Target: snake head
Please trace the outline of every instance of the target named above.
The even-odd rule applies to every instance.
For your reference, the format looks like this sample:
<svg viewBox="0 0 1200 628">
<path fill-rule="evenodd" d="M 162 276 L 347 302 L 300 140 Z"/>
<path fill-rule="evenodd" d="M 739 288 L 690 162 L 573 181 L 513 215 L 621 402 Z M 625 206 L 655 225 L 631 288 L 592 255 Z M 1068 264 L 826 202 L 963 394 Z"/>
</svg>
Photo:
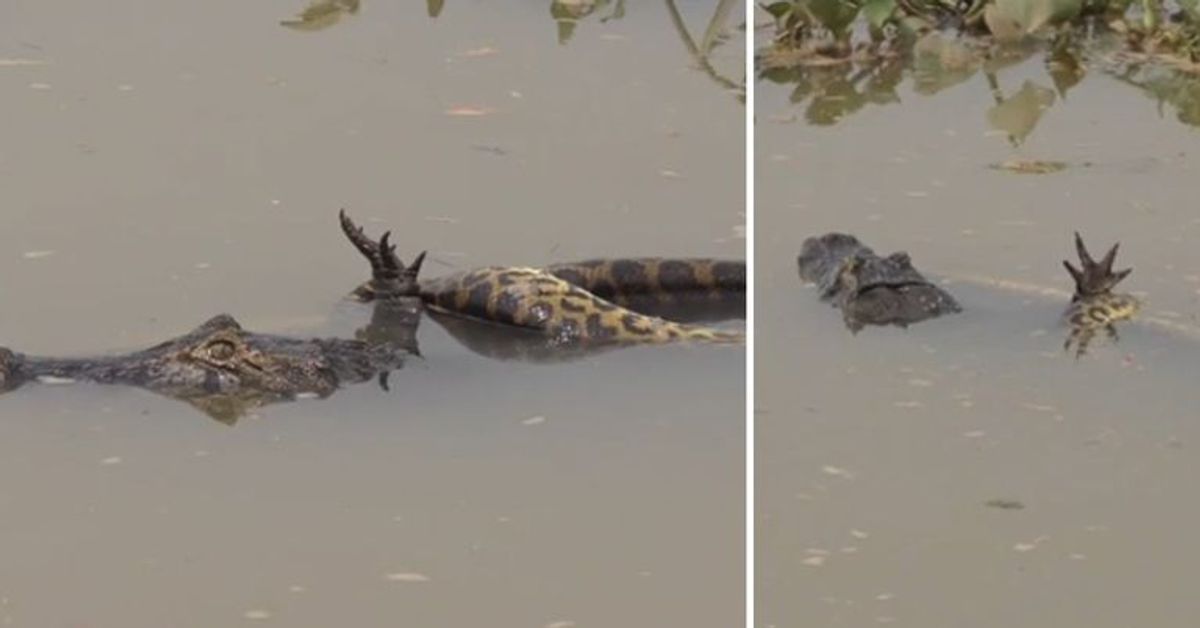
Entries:
<svg viewBox="0 0 1200 628">
<path fill-rule="evenodd" d="M 363 228 L 355 224 L 343 209 L 339 213 L 339 220 L 343 231 L 352 244 L 369 261 L 372 272 L 372 278 L 352 292 L 351 297 L 361 301 L 369 301 L 400 297 L 419 296 L 419 284 L 418 277 L 426 252 L 422 252 L 408 265 L 403 264 L 396 253 L 395 246 L 390 243 L 390 232 L 385 232 L 377 242 L 366 236 Z"/>
<path fill-rule="evenodd" d="M 1114 272 L 1113 267 L 1120 243 L 1114 244 L 1099 262 L 1095 261 L 1088 251 L 1080 235 L 1076 231 L 1075 236 L 1075 244 L 1081 267 L 1077 268 L 1065 259 L 1062 264 L 1070 274 L 1076 285 L 1073 301 L 1110 292 L 1117 284 L 1132 272 L 1132 267 Z"/>
</svg>

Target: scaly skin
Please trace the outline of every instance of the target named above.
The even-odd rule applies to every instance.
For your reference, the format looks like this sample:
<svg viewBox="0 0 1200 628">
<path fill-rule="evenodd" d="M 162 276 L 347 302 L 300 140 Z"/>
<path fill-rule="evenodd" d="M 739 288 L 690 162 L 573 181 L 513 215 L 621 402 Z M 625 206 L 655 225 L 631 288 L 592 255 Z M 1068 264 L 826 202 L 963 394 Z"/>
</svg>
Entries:
<svg viewBox="0 0 1200 628">
<path fill-rule="evenodd" d="M 332 339 L 300 339 L 248 332 L 231 316 L 222 314 L 212 318 L 189 333 L 147 349 L 120 355 L 85 358 L 54 358 L 27 356 L 0 347 L 0 391 L 12 389 L 31 381 L 49 378 L 135 386 L 187 402 L 222 422 L 232 423 L 249 410 L 270 403 L 295 399 L 304 394 L 325 398 L 341 386 L 379 377 L 382 385 L 387 372 L 401 367 L 410 350 L 390 343 L 372 344 L 357 340 Z"/>
<path fill-rule="evenodd" d="M 1133 295 L 1113 293 L 1113 288 L 1132 272 L 1131 268 L 1113 272 L 1113 266 L 1120 243 L 1113 245 L 1099 263 L 1093 260 L 1079 234 L 1075 232 L 1075 244 L 1081 267 L 1077 269 L 1066 259 L 1062 262 L 1074 281 L 1076 287 L 1071 303 L 1062 316 L 1071 329 L 1064 345 L 1064 350 L 1069 350 L 1072 345 L 1076 345 L 1076 358 L 1085 354 L 1092 339 L 1101 331 L 1115 341 L 1117 337 L 1115 322 L 1131 319 L 1140 309 L 1140 303 Z"/>
<path fill-rule="evenodd" d="M 894 325 L 903 326 L 951 313 L 961 312 L 961 308 L 949 293 L 925 279 L 912 265 L 910 257 L 902 251 L 881 258 L 851 235 L 831 233 L 804 241 L 798 261 L 799 274 L 803 280 L 817 284 L 821 292 L 821 297 L 841 309 L 846 326 L 855 333 L 867 325 Z"/>
<path fill-rule="evenodd" d="M 429 280 L 419 280 L 418 275 L 424 252 L 408 267 L 397 258 L 387 233 L 375 243 L 343 211 L 339 216 L 346 236 L 371 263 L 373 278 L 354 291 L 354 297 L 366 301 L 416 295 L 434 312 L 536 331 L 552 345 L 584 344 L 589 345 L 655 343 L 690 341 L 722 343 L 744 342 L 744 334 L 675 322 L 640 312 L 613 302 L 655 301 L 659 303 L 736 300 L 745 298 L 745 263 L 702 259 L 670 260 L 657 258 L 600 260 L 544 267 L 485 267 Z"/>
<path fill-rule="evenodd" d="M 901 326 L 958 311 L 962 309 L 945 290 L 929 282 L 914 268 L 908 255 L 902 251 L 882 259 L 851 235 L 831 233 L 805 241 L 798 262 L 801 278 L 819 285 L 823 297 L 841 309 L 847 325 L 855 332 L 865 325 L 897 325 Z M 1114 340 L 1117 336 L 1115 323 L 1132 318 L 1140 310 L 1140 304 L 1134 296 L 1114 292 L 1113 288 L 1130 273 L 1132 269 L 1112 270 L 1119 245 L 1114 245 L 1099 262 L 1094 261 L 1077 232 L 1074 244 L 1081 263 L 1078 269 L 1068 261 L 1062 262 L 1075 282 L 1075 291 L 1063 317 L 1070 330 L 1063 348 L 1076 347 L 1076 358 L 1085 354 L 1092 339 L 1101 331 Z"/>
</svg>

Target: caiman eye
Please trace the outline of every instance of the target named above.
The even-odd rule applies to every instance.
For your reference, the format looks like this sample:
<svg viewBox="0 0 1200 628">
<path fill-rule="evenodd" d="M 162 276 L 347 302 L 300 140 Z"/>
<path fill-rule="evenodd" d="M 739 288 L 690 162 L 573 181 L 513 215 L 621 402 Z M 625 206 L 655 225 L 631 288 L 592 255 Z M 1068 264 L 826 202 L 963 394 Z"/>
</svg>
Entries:
<svg viewBox="0 0 1200 628">
<path fill-rule="evenodd" d="M 223 340 L 218 340 L 210 343 L 207 347 L 207 353 L 210 358 L 216 361 L 222 362 L 227 361 L 233 358 L 236 352 L 236 347 L 230 342 Z"/>
</svg>

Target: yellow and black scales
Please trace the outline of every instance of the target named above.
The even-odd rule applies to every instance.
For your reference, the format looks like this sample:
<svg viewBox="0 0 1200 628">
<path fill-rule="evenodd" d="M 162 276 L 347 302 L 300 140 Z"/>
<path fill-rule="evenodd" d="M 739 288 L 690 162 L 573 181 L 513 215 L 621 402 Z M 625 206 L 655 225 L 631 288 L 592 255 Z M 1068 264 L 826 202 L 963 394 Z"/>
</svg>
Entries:
<svg viewBox="0 0 1200 628">
<path fill-rule="evenodd" d="M 1111 338 L 1115 339 L 1117 335 L 1114 323 L 1132 318 L 1140 310 L 1140 302 L 1131 295 L 1112 292 L 1117 284 L 1132 272 L 1131 268 L 1115 271 L 1113 267 L 1119 244 L 1114 244 L 1100 261 L 1096 262 L 1091 256 L 1078 233 L 1075 233 L 1075 244 L 1080 263 L 1079 269 L 1064 259 L 1063 264 L 1074 280 L 1075 290 L 1072 300 L 1063 316 L 1071 330 L 1063 346 L 1068 350 L 1073 343 L 1077 348 L 1077 356 L 1085 353 L 1090 342 L 1099 331 L 1103 331 Z"/>
<path fill-rule="evenodd" d="M 537 331 L 557 342 L 593 344 L 664 343 L 678 341 L 725 343 L 744 343 L 744 333 L 671 321 L 631 309 L 624 304 L 656 302 L 661 305 L 685 301 L 690 303 L 717 302 L 735 297 L 744 298 L 746 277 L 745 262 L 708 259 L 636 258 L 586 261 L 538 267 L 483 267 L 429 280 L 417 278 L 425 255 L 421 253 L 408 267 L 400 262 L 386 232 L 378 242 L 372 240 L 341 211 L 340 222 L 347 237 L 371 263 L 373 278 L 354 291 L 354 297 L 366 301 L 384 298 L 418 297 L 433 311 Z"/>
</svg>

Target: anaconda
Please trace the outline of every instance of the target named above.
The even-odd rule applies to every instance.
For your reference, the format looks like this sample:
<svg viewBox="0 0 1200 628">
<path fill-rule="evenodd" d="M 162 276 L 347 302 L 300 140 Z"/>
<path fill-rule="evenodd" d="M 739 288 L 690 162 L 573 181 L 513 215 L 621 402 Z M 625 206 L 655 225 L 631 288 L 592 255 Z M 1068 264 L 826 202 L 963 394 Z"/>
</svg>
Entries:
<svg viewBox="0 0 1200 628">
<path fill-rule="evenodd" d="M 338 215 L 345 235 L 371 264 L 372 278 L 351 294 L 362 301 L 418 296 L 432 312 L 537 332 L 549 346 L 584 345 L 612 345 L 685 341 L 743 343 L 745 334 L 670 320 L 652 314 L 658 308 L 690 304 L 694 310 L 732 314 L 744 319 L 745 262 L 705 259 L 630 258 L 555 264 L 544 267 L 489 266 L 427 280 L 418 277 L 426 253 L 419 254 L 409 266 L 402 263 L 390 241 L 390 231 L 374 242 L 343 211 Z"/>
<path fill-rule="evenodd" d="M 831 233 L 804 241 L 798 263 L 801 279 L 818 285 L 822 298 L 842 310 L 845 323 L 854 332 L 866 325 L 893 325 L 902 326 L 962 311 L 962 307 L 944 288 L 929 281 L 913 266 L 911 258 L 906 252 L 897 252 L 882 258 L 852 235 Z M 1133 269 L 1113 270 L 1119 244 L 1114 244 L 1099 262 L 1094 260 L 1079 234 L 1075 233 L 1074 243 L 1080 266 L 1064 260 L 1063 264 L 1073 279 L 1074 289 L 1062 318 L 1069 330 L 1063 349 L 1075 348 L 1077 357 L 1083 355 L 1096 335 L 1101 332 L 1115 340 L 1117 336 L 1116 323 L 1132 319 L 1140 308 L 1140 302 L 1132 295 L 1114 292 L 1115 286 L 1131 273 Z"/>
</svg>

